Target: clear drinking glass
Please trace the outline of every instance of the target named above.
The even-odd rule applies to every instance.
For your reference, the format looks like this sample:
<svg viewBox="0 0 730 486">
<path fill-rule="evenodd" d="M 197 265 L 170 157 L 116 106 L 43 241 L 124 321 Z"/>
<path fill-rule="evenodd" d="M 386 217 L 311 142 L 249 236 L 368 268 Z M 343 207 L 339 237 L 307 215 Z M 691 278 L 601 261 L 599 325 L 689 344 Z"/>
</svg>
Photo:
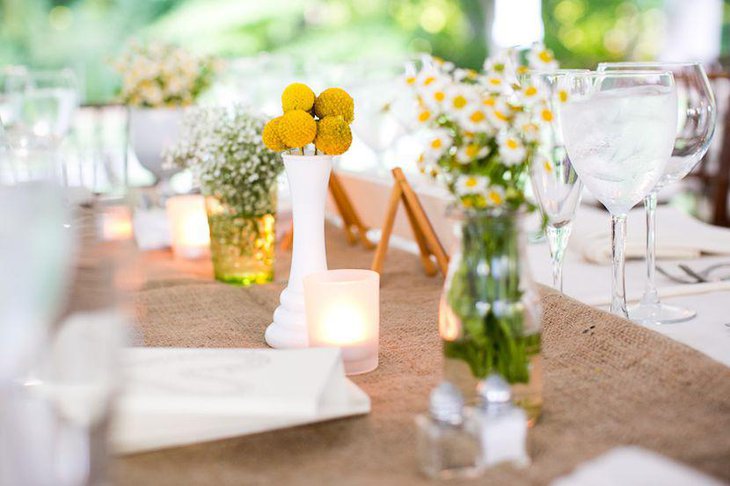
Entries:
<svg viewBox="0 0 730 486">
<path fill-rule="evenodd" d="M 656 216 L 657 194 L 662 188 L 683 178 L 697 165 L 709 148 L 714 133 L 716 117 L 716 106 L 713 92 L 704 69 L 701 64 L 694 62 L 667 63 L 663 62 L 647 63 L 603 63 L 599 64 L 598 70 L 608 72 L 631 70 L 669 71 L 673 73 L 677 91 L 678 107 L 678 121 L 674 149 L 664 172 L 651 193 L 645 197 L 644 204 L 646 215 L 646 280 L 644 293 L 640 303 L 628 310 L 632 320 L 645 323 L 672 323 L 685 321 L 693 318 L 697 313 L 693 310 L 660 302 L 655 282 L 656 260 Z"/>
<path fill-rule="evenodd" d="M 556 115 L 552 122 L 543 124 L 539 135 L 540 145 L 539 153 L 530 164 L 530 172 L 532 187 L 541 212 L 547 223 L 545 230 L 549 247 L 553 270 L 553 287 L 563 292 L 562 270 L 564 257 L 572 226 L 572 221 L 581 198 L 582 184 L 567 155 L 559 123 L 558 106 L 567 91 L 565 86 L 566 75 L 587 72 L 587 70 L 558 70 L 550 73 L 529 73 L 522 78 L 523 83 L 545 91 L 550 111 Z"/>
<path fill-rule="evenodd" d="M 51 149 L 58 147 L 70 130 L 75 112 L 79 104 L 79 94 L 78 83 L 73 71 L 66 69 L 54 71 L 29 71 L 19 77 L 22 79 L 22 91 L 15 94 L 14 119 L 7 122 L 5 126 L 10 144 L 14 149 L 36 149 L 40 148 Z"/>
<path fill-rule="evenodd" d="M 610 212 L 612 221 L 612 291 L 611 312 L 628 318 L 625 294 L 624 253 L 627 212 L 651 192 L 663 174 L 674 145 L 677 121 L 677 96 L 672 73 L 656 71 L 625 71 L 578 73 L 566 76 L 567 99 L 559 108 L 561 127 L 568 155 L 583 183 L 588 189 Z"/>
</svg>

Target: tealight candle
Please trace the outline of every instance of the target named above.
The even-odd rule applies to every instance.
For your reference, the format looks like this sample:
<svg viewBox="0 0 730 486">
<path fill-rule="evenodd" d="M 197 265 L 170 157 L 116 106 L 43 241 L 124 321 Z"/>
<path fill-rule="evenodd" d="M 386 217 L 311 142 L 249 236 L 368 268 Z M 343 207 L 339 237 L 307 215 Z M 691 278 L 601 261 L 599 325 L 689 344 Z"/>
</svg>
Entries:
<svg viewBox="0 0 730 486">
<path fill-rule="evenodd" d="M 315 273 L 304 277 L 304 290 L 306 317 L 310 347 L 337 347 L 341 348 L 345 370 L 348 375 L 366 373 L 378 367 L 379 313 L 379 273 L 368 270 L 343 269 Z"/>
<path fill-rule="evenodd" d="M 129 208 L 125 206 L 109 206 L 103 211 L 101 217 L 101 234 L 103 241 L 113 241 L 126 240 L 132 238 L 133 234 L 133 229 L 131 212 Z"/>
<path fill-rule="evenodd" d="M 174 255 L 179 258 L 194 259 L 201 258 L 209 253 L 210 238 L 204 197 L 200 195 L 182 195 L 172 197 L 167 200 L 166 208 L 171 231 L 172 246 Z"/>
</svg>

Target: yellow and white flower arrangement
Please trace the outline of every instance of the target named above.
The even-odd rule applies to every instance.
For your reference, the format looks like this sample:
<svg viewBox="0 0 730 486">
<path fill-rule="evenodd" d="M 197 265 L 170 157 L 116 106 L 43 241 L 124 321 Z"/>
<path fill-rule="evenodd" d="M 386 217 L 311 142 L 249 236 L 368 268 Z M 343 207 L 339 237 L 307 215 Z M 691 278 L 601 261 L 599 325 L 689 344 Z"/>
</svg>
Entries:
<svg viewBox="0 0 730 486">
<path fill-rule="evenodd" d="M 209 87 L 220 67 L 219 61 L 211 57 L 203 57 L 195 55 L 184 49 L 174 45 L 160 42 L 145 44 L 133 41 L 113 64 L 114 68 L 122 77 L 120 97 L 122 102 L 130 106 L 151 108 L 188 106 L 192 104 L 200 94 Z"/>
<path fill-rule="evenodd" d="M 514 52 L 506 51 L 486 60 L 483 73 L 460 69 L 438 60 L 427 59 L 417 73 L 406 77 L 406 84 L 414 90 L 418 104 L 417 119 L 427 135 L 423 152 L 418 162 L 421 171 L 443 183 L 463 207 L 478 209 L 492 208 L 517 209 L 532 207 L 525 196 L 525 185 L 528 179 L 528 162 L 537 156 L 541 128 L 551 121 L 554 115 L 550 109 L 543 87 L 519 83 L 520 74 L 526 72 L 528 67 L 520 65 Z M 554 70 L 557 66 L 551 52 L 541 45 L 535 45 L 527 56 L 529 69 Z"/>
<path fill-rule="evenodd" d="M 287 152 L 291 154 L 308 154 L 339 155 L 348 150 L 352 142 L 352 134 L 350 126 L 354 119 L 354 100 L 347 92 L 339 88 L 329 88 L 321 92 L 318 96 L 304 83 L 292 83 L 283 90 L 282 97 L 282 115 L 269 121 L 263 129 L 262 139 L 267 148 L 275 152 Z"/>
</svg>

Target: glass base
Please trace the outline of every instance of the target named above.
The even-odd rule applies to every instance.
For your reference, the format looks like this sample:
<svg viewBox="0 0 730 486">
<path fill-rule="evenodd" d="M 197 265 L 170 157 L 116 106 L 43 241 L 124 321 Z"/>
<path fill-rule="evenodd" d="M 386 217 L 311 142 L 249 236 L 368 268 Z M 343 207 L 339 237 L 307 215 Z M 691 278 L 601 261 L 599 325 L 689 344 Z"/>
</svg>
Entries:
<svg viewBox="0 0 730 486">
<path fill-rule="evenodd" d="M 247 286 L 257 284 L 263 284 L 273 282 L 273 272 L 252 272 L 248 273 L 238 273 L 225 274 L 215 273 L 215 280 L 228 284 L 240 286 Z"/>
<path fill-rule="evenodd" d="M 654 304 L 639 304 L 629 308 L 629 318 L 633 321 L 643 324 L 669 324 L 683 322 L 690 320 L 697 315 L 696 311 L 677 306 L 664 304 L 659 302 Z"/>
</svg>

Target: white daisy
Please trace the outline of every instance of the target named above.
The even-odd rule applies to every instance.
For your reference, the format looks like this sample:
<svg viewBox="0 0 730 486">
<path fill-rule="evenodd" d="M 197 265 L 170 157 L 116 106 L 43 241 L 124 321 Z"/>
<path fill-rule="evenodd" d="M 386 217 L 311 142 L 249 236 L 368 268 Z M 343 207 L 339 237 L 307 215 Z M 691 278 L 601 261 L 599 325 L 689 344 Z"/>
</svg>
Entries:
<svg viewBox="0 0 730 486">
<path fill-rule="evenodd" d="M 463 164 L 467 164 L 475 160 L 477 160 L 486 156 L 489 150 L 488 147 L 481 146 L 476 143 L 472 142 L 464 145 L 457 150 L 456 155 L 456 159 L 459 163 Z"/>
<path fill-rule="evenodd" d="M 483 176 L 471 175 L 461 175 L 457 177 L 456 188 L 458 195 L 462 197 L 467 195 L 482 194 L 487 188 L 489 184 L 489 179 Z"/>
<path fill-rule="evenodd" d="M 553 71 L 558 69 L 558 64 L 551 50 L 547 49 L 542 43 L 534 43 L 527 55 L 528 62 L 531 69 L 539 71 Z"/>
<path fill-rule="evenodd" d="M 508 166 L 519 164 L 525 160 L 526 154 L 526 149 L 518 136 L 513 133 L 506 131 L 504 131 L 499 134 L 498 138 L 499 154 L 504 164 Z"/>
<path fill-rule="evenodd" d="M 446 99 L 444 104 L 444 108 L 446 112 L 455 118 L 458 118 L 468 111 L 470 107 L 474 105 L 473 92 L 466 85 L 451 85 L 446 93 Z"/>
<path fill-rule="evenodd" d="M 437 161 L 450 147 L 453 140 L 450 134 L 445 130 L 437 130 L 429 137 L 427 146 L 424 155 L 427 161 Z"/>
<path fill-rule="evenodd" d="M 534 122 L 531 116 L 528 112 L 522 112 L 514 116 L 513 125 L 526 142 L 537 142 L 540 137 L 540 128 L 537 123 Z"/>
<path fill-rule="evenodd" d="M 490 207 L 498 207 L 504 204 L 505 200 L 505 193 L 504 189 L 500 186 L 493 185 L 488 188 L 485 197 L 486 205 Z"/>
<path fill-rule="evenodd" d="M 488 96 L 483 98 L 482 103 L 486 108 L 487 117 L 490 123 L 497 129 L 503 129 L 508 126 L 513 115 L 512 110 L 508 103 L 501 97 Z"/>
</svg>

